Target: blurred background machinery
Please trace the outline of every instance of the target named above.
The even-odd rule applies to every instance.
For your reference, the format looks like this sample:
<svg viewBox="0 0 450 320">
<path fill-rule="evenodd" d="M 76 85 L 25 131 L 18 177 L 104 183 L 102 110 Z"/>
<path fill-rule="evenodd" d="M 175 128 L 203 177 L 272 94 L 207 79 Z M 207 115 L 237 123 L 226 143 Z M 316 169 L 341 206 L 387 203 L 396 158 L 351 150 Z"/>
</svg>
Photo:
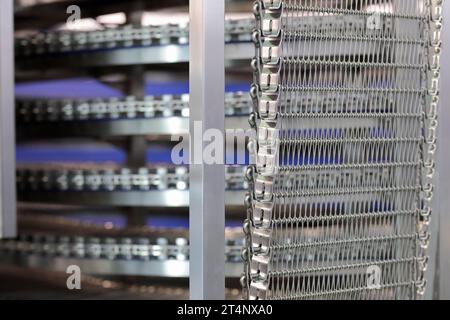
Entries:
<svg viewBox="0 0 450 320">
<path fill-rule="evenodd" d="M 63 278 L 68 265 L 78 265 L 92 284 L 85 297 L 119 296 L 121 291 L 127 298 L 187 298 L 189 247 L 188 239 L 189 177 L 188 166 L 172 164 L 171 150 L 180 140 L 171 141 L 171 136 L 186 137 L 189 132 L 189 0 L 164 1 L 56 1 L 15 1 L 14 11 L 15 23 L 18 224 L 18 238 L 0 242 L 0 250 L 3 262 L 0 273 L 10 280 L 12 273 L 20 284 L 25 270 L 33 269 L 39 276 L 32 291 L 15 288 L 14 280 L 7 281 L 13 286 L 0 288 L 0 297 L 36 297 L 42 286 L 46 297 L 71 297 L 55 280 L 58 273 Z M 251 81 L 250 59 L 255 54 L 250 32 L 254 27 L 250 1 L 226 0 L 225 44 L 226 66 L 226 128 L 249 129 L 248 118 L 252 105 L 248 92 Z M 241 250 L 243 238 L 240 226 L 245 215 L 244 196 L 248 187 L 244 177 L 244 166 L 248 160 L 245 151 L 235 148 L 235 137 L 230 137 L 227 146 L 226 193 L 226 254 L 227 298 L 240 298 L 239 278 L 242 272 Z M 185 160 L 187 152 L 181 155 Z"/>
<path fill-rule="evenodd" d="M 427 278 L 429 288 L 433 288 L 435 264 L 449 259 L 444 255 L 436 263 L 437 219 L 428 221 L 428 214 L 435 204 L 429 196 L 433 191 L 434 156 L 428 156 L 436 145 L 436 117 L 439 39 L 432 36 L 440 21 L 439 0 L 350 0 L 346 1 L 274 0 L 266 1 L 228 0 L 226 4 L 225 40 L 226 92 L 225 103 L 226 129 L 257 129 L 256 139 L 248 141 L 253 154 L 237 147 L 240 137 L 232 136 L 226 142 L 225 202 L 226 206 L 225 255 L 226 297 L 267 299 L 378 298 L 412 299 L 421 295 Z M 187 0 L 146 1 L 140 0 L 17 0 L 14 4 L 17 149 L 18 237 L 0 241 L 0 298 L 100 298 L 171 299 L 188 298 L 189 254 L 189 167 L 172 162 L 172 148 L 189 133 L 189 17 Z M 83 291 L 75 292 L 66 290 L 66 267 L 78 264 L 83 272 Z M 367 266 L 379 265 L 383 274 L 378 292 L 367 289 Z M 2 130 L 5 124 L 4 109 L 13 104 L 1 90 Z M 0 57 L 0 75 L 12 65 Z M 4 6 L 0 14 L 0 37 L 4 35 Z M 245 168 L 252 156 L 257 165 Z M 13 200 L 14 196 L 2 194 L 2 199 Z M 183 152 L 177 155 L 186 160 L 190 155 Z M 440 242 L 441 252 L 450 242 Z"/>
</svg>

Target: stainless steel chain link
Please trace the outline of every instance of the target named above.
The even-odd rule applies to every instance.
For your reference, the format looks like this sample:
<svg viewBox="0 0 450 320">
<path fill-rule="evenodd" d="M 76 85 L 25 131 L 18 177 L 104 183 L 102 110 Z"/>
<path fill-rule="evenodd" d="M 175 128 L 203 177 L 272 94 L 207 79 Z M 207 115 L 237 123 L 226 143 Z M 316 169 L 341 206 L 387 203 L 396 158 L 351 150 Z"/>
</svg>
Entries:
<svg viewBox="0 0 450 320">
<path fill-rule="evenodd" d="M 184 261 L 189 259 L 189 246 L 187 238 L 180 237 L 173 239 L 162 237 L 158 237 L 154 239 L 147 237 L 111 237 L 79 236 L 67 236 L 57 235 L 50 233 L 36 233 L 34 234 L 21 234 L 18 239 L 0 241 L 0 252 L 5 254 L 10 253 L 27 255 L 32 254 L 41 255 L 49 257 L 61 257 L 83 259 L 129 260 L 158 260 L 162 261 L 171 260 L 175 260 Z M 242 240 L 238 238 L 227 239 L 225 254 L 226 262 L 241 263 L 241 258 Z"/>
<path fill-rule="evenodd" d="M 69 121 L 106 120 L 127 119 L 149 119 L 169 117 L 189 117 L 189 94 L 177 95 L 148 96 L 141 100 L 134 97 L 129 97 L 122 99 L 117 98 L 84 100 L 78 99 L 18 99 L 16 103 L 16 113 L 19 123 L 39 123 Z M 225 97 L 225 112 L 227 116 L 248 116 L 252 108 L 252 104 L 248 93 L 237 92 L 235 93 L 227 93 Z"/>
<path fill-rule="evenodd" d="M 61 165 L 41 166 L 38 165 L 25 168 L 18 168 L 17 173 L 17 185 L 19 191 L 131 191 L 135 190 L 140 191 L 163 190 L 189 190 L 189 175 L 188 168 L 183 166 L 173 167 L 164 167 L 142 168 L 136 171 L 125 168 L 119 169 L 107 169 L 85 168 L 73 169 L 71 165 Z M 244 190 L 248 188 L 247 183 L 244 178 L 244 168 L 240 166 L 226 166 L 226 186 L 227 190 Z"/>
<path fill-rule="evenodd" d="M 38 55 L 73 52 L 91 50 L 127 48 L 174 44 L 179 45 L 187 45 L 189 38 L 189 28 L 188 24 L 169 24 L 167 25 L 145 26 L 136 27 L 131 25 L 122 26 L 115 28 L 107 28 L 103 30 L 91 31 L 55 31 L 43 32 L 16 39 L 15 47 L 16 55 L 20 57 Z M 253 24 L 251 19 L 238 19 L 236 20 L 226 20 L 225 29 L 226 34 L 225 38 L 226 42 L 234 42 L 251 41 L 251 31 Z"/>
</svg>

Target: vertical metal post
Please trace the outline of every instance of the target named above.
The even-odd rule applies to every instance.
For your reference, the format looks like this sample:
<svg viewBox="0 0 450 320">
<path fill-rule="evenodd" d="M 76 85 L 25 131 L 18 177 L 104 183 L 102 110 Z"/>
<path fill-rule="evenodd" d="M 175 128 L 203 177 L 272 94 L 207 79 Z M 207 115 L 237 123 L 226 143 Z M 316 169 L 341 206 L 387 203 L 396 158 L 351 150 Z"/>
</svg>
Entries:
<svg viewBox="0 0 450 320">
<path fill-rule="evenodd" d="M 127 138 L 126 144 L 127 156 L 127 167 L 134 169 L 140 168 L 146 166 L 146 159 L 148 143 L 146 136 L 132 136 Z M 145 75 L 145 69 L 144 65 L 134 65 L 129 67 L 127 74 L 127 85 L 126 92 L 129 96 L 133 96 L 138 99 L 144 99 L 146 94 L 145 91 L 146 82 Z M 126 212 L 127 220 L 127 224 L 129 227 L 142 226 L 146 224 L 146 218 L 147 208 L 137 207 L 132 208 L 127 208 Z M 127 12 L 127 23 L 137 27 L 141 27 L 144 10 L 144 5 L 143 1 L 137 1 L 132 4 L 129 12 Z"/>
<path fill-rule="evenodd" d="M 11 237 L 16 236 L 17 229 L 16 222 L 16 200 L 15 167 L 15 135 L 14 116 L 15 112 L 14 97 L 14 53 L 13 26 L 13 0 L 2 0 L 0 3 L 0 238 Z"/>
<path fill-rule="evenodd" d="M 203 133 L 209 129 L 217 129 L 224 134 L 224 29 L 224 0 L 190 0 L 190 144 L 190 155 L 191 161 L 190 170 L 190 299 L 224 299 L 225 283 L 225 254 L 224 250 L 225 242 L 224 230 L 225 226 L 225 172 L 223 164 L 206 164 L 199 158 L 206 143 L 202 141 Z"/>
<path fill-rule="evenodd" d="M 438 276 L 436 282 L 439 295 L 439 299 L 450 299 L 450 210 L 450 127 L 450 45 L 450 1 L 443 1 L 443 12 L 444 26 L 441 34 L 442 40 L 441 72 L 439 116 L 439 135 L 438 164 L 437 189 L 437 199 L 438 203 L 437 207 L 438 211 L 433 218 L 437 220 L 438 225 L 435 230 L 439 230 L 437 250 L 438 260 L 437 258 Z"/>
</svg>

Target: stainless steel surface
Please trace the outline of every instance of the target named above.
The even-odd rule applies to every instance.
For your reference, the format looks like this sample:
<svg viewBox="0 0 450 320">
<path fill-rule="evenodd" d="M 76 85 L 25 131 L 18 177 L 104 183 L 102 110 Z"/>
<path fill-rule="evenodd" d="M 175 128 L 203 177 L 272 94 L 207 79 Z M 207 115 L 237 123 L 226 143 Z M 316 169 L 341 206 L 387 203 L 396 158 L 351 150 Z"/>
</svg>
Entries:
<svg viewBox="0 0 450 320">
<path fill-rule="evenodd" d="M 78 265 L 85 274 L 100 276 L 115 276 L 119 275 L 173 278 L 189 278 L 189 261 L 113 261 L 101 259 L 82 260 L 73 258 L 55 257 L 49 257 L 31 254 L 17 258 L 2 256 L 2 261 L 31 268 L 42 268 L 49 271 L 58 271 L 65 272 L 70 265 Z M 240 276 L 242 272 L 242 263 L 236 262 L 225 263 L 225 276 L 229 278 L 236 278 Z"/>
<path fill-rule="evenodd" d="M 37 203 L 85 205 L 137 207 L 148 207 L 185 208 L 189 207 L 189 191 L 167 190 L 169 191 L 156 191 L 142 192 L 138 191 L 126 192 L 75 192 L 71 191 L 65 192 L 36 192 L 19 194 L 19 201 Z M 227 207 L 239 209 L 243 210 L 244 203 L 243 198 L 246 191 L 225 191 L 225 202 Z"/>
<path fill-rule="evenodd" d="M 250 146 L 257 163 L 249 167 L 247 175 L 250 187 L 247 200 L 248 217 L 244 225 L 247 246 L 243 252 L 245 259 L 245 276 L 241 279 L 247 299 L 419 299 L 424 297 L 428 264 L 433 203 L 436 142 L 441 20 L 441 0 L 412 1 L 398 0 L 373 6 L 362 0 L 357 1 L 315 2 L 280 0 L 272 1 L 260 0 L 253 5 L 258 27 L 255 33 L 256 57 L 252 64 L 255 72 L 252 94 L 255 104 L 252 122 L 257 134 Z M 343 122 L 347 117 L 356 115 L 361 119 L 380 118 L 373 122 Z M 308 104 L 298 97 L 310 96 Z"/>
<path fill-rule="evenodd" d="M 182 135 L 188 134 L 189 130 L 189 119 L 180 117 L 167 117 L 169 118 L 122 120 L 111 120 L 92 122 L 87 121 L 83 122 L 71 122 L 65 123 L 61 122 L 42 124 L 32 124 L 21 126 L 18 137 L 24 140 L 35 140 L 45 138 L 50 139 L 68 137 L 86 137 L 95 136 L 99 137 L 130 136 L 138 135 L 159 136 Z M 226 129 L 235 129 L 246 128 L 248 125 L 248 117 L 241 117 L 227 117 L 225 121 Z"/>
<path fill-rule="evenodd" d="M 124 192 L 53 192 L 43 192 L 23 193 L 19 194 L 19 201 L 41 203 L 51 203 L 81 205 L 115 206 L 136 207 L 159 207 L 176 208 L 189 206 L 189 191 L 167 190 L 165 191 L 154 191 L 144 192 L 140 191 Z"/>
<path fill-rule="evenodd" d="M 62 68 L 104 67 L 113 66 L 125 66 L 141 64 L 149 65 L 179 63 L 187 63 L 189 55 L 189 45 L 165 45 L 161 46 L 134 48 L 119 48 L 100 51 L 69 53 L 48 56 L 44 55 L 37 58 L 31 57 L 18 60 L 17 63 L 19 70 L 33 70 L 43 68 L 47 69 Z M 247 42 L 241 43 L 230 43 L 225 45 L 225 56 L 228 61 L 239 60 L 249 60 L 254 54 L 254 48 L 252 44 Z"/>
<path fill-rule="evenodd" d="M 204 133 L 208 130 L 214 130 L 224 136 L 224 128 L 225 116 L 224 112 L 225 64 L 224 46 L 225 40 L 225 9 L 224 0 L 190 0 L 190 61 L 189 65 L 190 99 L 191 110 L 190 115 L 190 153 L 191 157 L 190 168 L 190 241 L 191 246 L 190 283 L 190 299 L 225 299 L 225 264 L 223 263 L 225 218 L 224 164 L 208 164 L 203 161 L 203 151 L 207 144 L 203 141 Z M 195 159 L 199 155 L 202 159 Z"/>
<path fill-rule="evenodd" d="M 430 261 L 436 268 L 431 265 L 429 279 L 429 281 L 433 281 L 433 276 L 436 275 L 435 281 L 436 291 L 435 298 L 446 300 L 450 300 L 450 210 L 450 149 L 449 144 L 450 130 L 450 126 L 448 122 L 450 118 L 450 110 L 449 106 L 450 96 L 450 25 L 447 20 L 450 19 L 450 1 L 444 1 L 443 6 L 443 16 L 445 20 L 442 32 L 443 49 L 441 62 L 442 62 L 440 94 L 439 117 L 440 124 L 439 129 L 439 138 L 437 181 L 437 192 L 436 207 L 439 213 L 433 223 L 435 229 L 439 234 L 433 234 L 433 241 L 439 243 L 434 248 L 437 258 Z"/>
<path fill-rule="evenodd" d="M 14 185 L 15 178 L 14 174 L 15 162 L 15 135 L 13 103 L 14 103 L 14 69 L 13 42 L 13 0 L 4 0 L 0 2 L 0 238 L 9 237 L 14 237 L 16 234 L 16 195 Z"/>
</svg>

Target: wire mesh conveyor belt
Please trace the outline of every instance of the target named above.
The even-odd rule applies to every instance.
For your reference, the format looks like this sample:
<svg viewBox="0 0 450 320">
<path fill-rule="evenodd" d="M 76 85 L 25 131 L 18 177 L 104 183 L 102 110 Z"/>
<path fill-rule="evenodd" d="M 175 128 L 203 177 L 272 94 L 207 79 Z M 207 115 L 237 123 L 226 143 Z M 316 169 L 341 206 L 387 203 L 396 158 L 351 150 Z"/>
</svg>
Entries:
<svg viewBox="0 0 450 320">
<path fill-rule="evenodd" d="M 442 0 L 390 0 L 321 1 L 311 0 L 260 0 L 253 5 L 258 27 L 253 35 L 257 57 L 253 60 L 254 84 L 251 91 L 255 109 L 250 119 L 257 133 L 256 138 L 250 145 L 256 163 L 248 167 L 249 193 L 246 200 L 248 216 L 244 225 L 246 244 L 243 254 L 245 258 L 245 273 L 241 279 L 247 299 L 416 299 L 424 294 L 426 283 L 424 276 L 428 261 L 427 252 L 430 237 L 428 226 L 430 220 L 436 138 Z"/>
<path fill-rule="evenodd" d="M 173 44 L 178 45 L 187 45 L 189 38 L 189 28 L 188 24 L 167 24 L 169 25 L 145 26 L 136 27 L 131 25 L 94 31 L 56 31 L 44 32 L 21 38 L 16 39 L 15 45 L 16 55 L 20 57 L 48 54 L 62 53 L 95 50 L 169 45 Z M 236 42 L 247 42 L 251 41 L 251 34 L 253 27 L 253 21 L 250 19 L 239 19 L 237 20 L 226 20 L 225 29 L 226 34 L 225 39 L 227 43 Z"/>
<path fill-rule="evenodd" d="M 18 99 L 16 103 L 16 114 L 19 124 L 56 122 L 60 121 L 67 122 L 73 121 L 104 120 L 133 119 L 158 119 L 170 117 L 181 117 L 185 118 L 189 117 L 189 94 L 177 95 L 148 96 L 143 99 L 138 99 L 134 97 L 128 97 L 124 99 L 113 98 L 109 99 L 75 100 L 77 99 Z M 225 99 L 225 112 L 227 116 L 248 116 L 252 109 L 252 103 L 248 93 L 237 92 L 235 93 L 227 93 Z"/>
</svg>

